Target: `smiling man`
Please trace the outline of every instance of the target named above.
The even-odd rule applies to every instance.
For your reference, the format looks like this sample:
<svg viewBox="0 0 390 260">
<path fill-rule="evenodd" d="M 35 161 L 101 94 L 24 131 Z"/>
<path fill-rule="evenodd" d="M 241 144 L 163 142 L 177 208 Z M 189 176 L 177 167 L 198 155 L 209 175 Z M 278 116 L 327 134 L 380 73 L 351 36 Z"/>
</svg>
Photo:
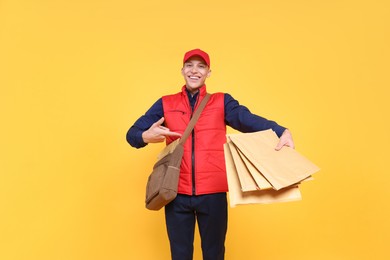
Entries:
<svg viewBox="0 0 390 260">
<path fill-rule="evenodd" d="M 226 193 L 228 189 L 224 157 L 223 145 L 226 141 L 226 125 L 243 132 L 252 132 L 270 129 L 274 130 L 280 138 L 280 142 L 274 149 L 279 150 L 284 146 L 294 147 L 294 143 L 289 130 L 272 121 L 251 113 L 248 108 L 240 104 L 228 93 L 213 93 L 210 98 L 195 126 L 191 136 L 187 139 L 184 145 L 184 154 L 182 159 L 177 197 L 172 202 L 165 206 L 165 214 L 167 230 L 171 249 L 172 260 L 191 260 L 193 256 L 193 247 L 195 224 L 198 223 L 203 257 L 204 260 L 224 260 L 225 246 L 224 246 L 227 228 L 227 202 Z M 199 49 L 194 49 L 185 53 L 181 72 L 184 78 L 185 84 L 179 93 L 164 96 L 155 102 L 151 108 L 141 117 L 134 124 L 127 133 L 127 140 L 133 147 L 140 148 L 145 146 L 149 143 L 165 142 L 168 144 L 180 137 L 190 120 L 193 112 L 207 93 L 205 81 L 211 75 L 209 54 Z"/>
<path fill-rule="evenodd" d="M 185 80 L 187 89 L 191 94 L 195 94 L 204 84 L 206 79 L 210 76 L 211 72 L 210 67 L 210 60 L 207 54 L 199 50 L 192 50 L 194 51 L 187 52 L 184 58 L 184 64 L 182 70 L 182 74 Z"/>
</svg>

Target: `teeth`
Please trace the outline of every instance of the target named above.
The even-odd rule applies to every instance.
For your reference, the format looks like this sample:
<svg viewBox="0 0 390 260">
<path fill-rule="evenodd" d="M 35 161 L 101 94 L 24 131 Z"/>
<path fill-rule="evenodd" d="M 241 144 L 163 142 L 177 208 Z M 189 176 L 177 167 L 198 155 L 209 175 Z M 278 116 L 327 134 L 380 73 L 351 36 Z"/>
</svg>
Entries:
<svg viewBox="0 0 390 260">
<path fill-rule="evenodd" d="M 192 79 L 198 79 L 198 77 L 192 77 L 194 76 L 190 77 Z"/>
</svg>

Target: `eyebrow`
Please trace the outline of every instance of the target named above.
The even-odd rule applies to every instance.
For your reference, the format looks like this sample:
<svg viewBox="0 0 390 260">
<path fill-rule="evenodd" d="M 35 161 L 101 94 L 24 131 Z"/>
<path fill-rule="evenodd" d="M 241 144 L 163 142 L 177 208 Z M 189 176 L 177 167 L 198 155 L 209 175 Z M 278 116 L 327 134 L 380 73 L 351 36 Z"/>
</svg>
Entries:
<svg viewBox="0 0 390 260">
<path fill-rule="evenodd" d="M 207 65 L 204 61 L 200 61 L 200 64 L 207 66 Z M 194 62 L 190 61 L 187 61 L 183 64 L 190 64 L 191 62 L 191 64 Z"/>
</svg>

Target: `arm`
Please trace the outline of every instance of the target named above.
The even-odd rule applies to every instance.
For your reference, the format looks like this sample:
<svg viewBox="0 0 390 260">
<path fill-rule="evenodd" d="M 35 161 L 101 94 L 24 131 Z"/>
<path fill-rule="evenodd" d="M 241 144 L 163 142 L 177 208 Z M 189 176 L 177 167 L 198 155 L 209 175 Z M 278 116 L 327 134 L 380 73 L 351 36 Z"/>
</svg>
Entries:
<svg viewBox="0 0 390 260">
<path fill-rule="evenodd" d="M 166 127 L 162 125 L 164 121 L 164 117 L 161 118 L 161 119 L 156 122 L 147 130 L 142 133 L 142 138 L 144 143 L 156 143 L 165 141 L 166 136 L 176 136 L 180 137 L 182 135 L 179 133 L 173 132 L 171 131 Z"/>
<path fill-rule="evenodd" d="M 165 136 L 169 135 L 180 136 L 180 134 L 173 132 L 169 131 L 169 129 L 163 126 L 164 119 L 163 118 L 163 114 L 162 98 L 155 102 L 149 110 L 144 115 L 140 117 L 128 131 L 126 137 L 127 140 L 130 145 L 136 148 L 141 148 L 145 146 L 149 143 L 163 142 L 165 140 Z"/>
<path fill-rule="evenodd" d="M 290 131 L 284 127 L 279 125 L 275 122 L 251 113 L 248 108 L 242 105 L 229 94 L 225 94 L 225 118 L 226 124 L 230 126 L 235 129 L 245 133 L 249 132 L 253 132 L 271 129 L 280 137 L 280 141 L 275 149 L 279 150 L 285 145 L 289 146 L 294 148 L 294 143 Z"/>
<path fill-rule="evenodd" d="M 275 122 L 251 113 L 248 108 L 242 105 L 230 95 L 225 93 L 225 118 L 226 124 L 230 126 L 235 129 L 245 133 L 252 132 L 260 131 L 264 130 L 271 129 L 280 137 L 286 128 L 279 125 Z"/>
</svg>

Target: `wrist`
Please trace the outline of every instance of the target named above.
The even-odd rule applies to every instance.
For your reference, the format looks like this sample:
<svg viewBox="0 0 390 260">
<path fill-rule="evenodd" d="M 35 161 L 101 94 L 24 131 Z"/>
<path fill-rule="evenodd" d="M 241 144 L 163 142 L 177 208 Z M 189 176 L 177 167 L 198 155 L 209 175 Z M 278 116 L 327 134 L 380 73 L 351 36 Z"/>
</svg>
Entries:
<svg viewBox="0 0 390 260">
<path fill-rule="evenodd" d="M 145 144 L 149 143 L 148 136 L 147 130 L 148 131 L 147 129 L 146 131 L 142 132 L 141 136 L 143 141 Z"/>
</svg>

